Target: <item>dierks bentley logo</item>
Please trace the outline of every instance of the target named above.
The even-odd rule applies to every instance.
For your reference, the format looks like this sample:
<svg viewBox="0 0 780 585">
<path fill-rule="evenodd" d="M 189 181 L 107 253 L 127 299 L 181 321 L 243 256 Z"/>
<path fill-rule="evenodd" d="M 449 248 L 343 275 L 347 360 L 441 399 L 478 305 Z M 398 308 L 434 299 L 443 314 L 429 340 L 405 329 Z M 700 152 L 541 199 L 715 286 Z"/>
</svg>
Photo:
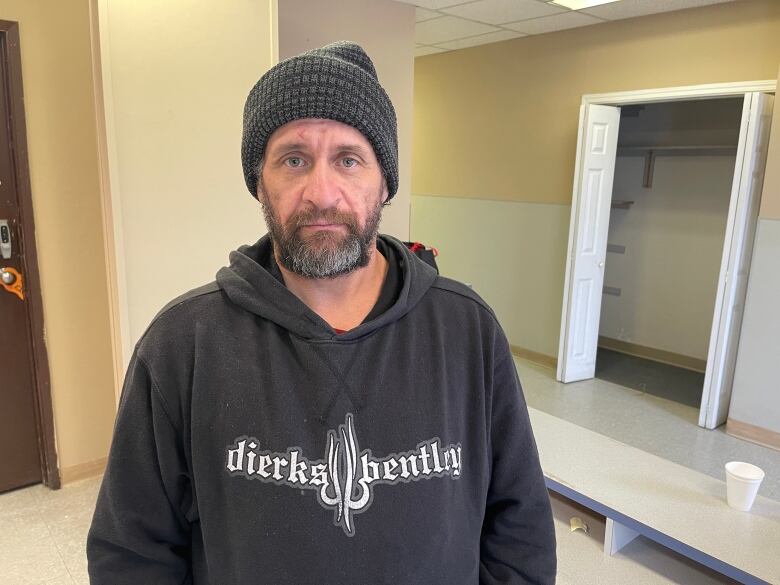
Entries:
<svg viewBox="0 0 780 585">
<path fill-rule="evenodd" d="M 415 450 L 390 455 L 381 459 L 374 458 L 370 449 L 360 450 L 356 441 L 352 414 L 347 414 L 345 424 L 328 432 L 327 447 L 324 459 L 312 461 L 303 456 L 301 449 L 293 447 L 285 453 L 275 453 L 260 450 L 259 441 L 253 437 L 240 437 L 227 450 L 226 468 L 231 475 L 291 487 L 317 490 L 317 499 L 324 508 L 334 510 L 334 525 L 341 526 L 347 536 L 353 536 L 355 532 L 353 515 L 365 511 L 373 500 L 372 487 L 377 484 L 395 484 L 447 476 L 456 479 L 461 476 L 461 444 L 442 447 L 438 438 L 420 443 Z"/>
</svg>

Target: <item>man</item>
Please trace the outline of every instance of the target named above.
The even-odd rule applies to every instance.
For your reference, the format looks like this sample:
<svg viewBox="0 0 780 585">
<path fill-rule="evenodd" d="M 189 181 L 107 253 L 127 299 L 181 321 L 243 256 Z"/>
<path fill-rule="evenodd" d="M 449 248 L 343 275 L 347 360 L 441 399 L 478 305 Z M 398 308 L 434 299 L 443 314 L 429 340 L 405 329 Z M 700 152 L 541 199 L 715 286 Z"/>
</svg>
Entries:
<svg viewBox="0 0 780 585">
<path fill-rule="evenodd" d="M 550 508 L 522 394 L 506 339 L 487 305 L 466 287 L 439 276 L 392 237 L 376 236 L 382 208 L 396 192 L 398 183 L 396 115 L 368 56 L 356 44 L 339 42 L 275 65 L 251 90 L 245 107 L 242 159 L 247 186 L 262 204 L 270 235 L 231 254 L 229 267 L 221 268 L 215 282 L 184 295 L 164 308 L 138 343 L 125 382 L 112 447 L 87 546 L 92 584 L 419 584 L 476 585 L 555 582 L 555 544 Z"/>
</svg>

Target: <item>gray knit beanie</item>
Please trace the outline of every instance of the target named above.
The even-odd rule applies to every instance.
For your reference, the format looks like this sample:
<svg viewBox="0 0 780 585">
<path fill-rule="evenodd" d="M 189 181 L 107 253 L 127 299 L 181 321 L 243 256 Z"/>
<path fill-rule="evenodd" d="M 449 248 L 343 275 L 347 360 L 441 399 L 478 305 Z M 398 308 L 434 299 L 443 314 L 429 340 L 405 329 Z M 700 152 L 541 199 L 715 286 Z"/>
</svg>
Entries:
<svg viewBox="0 0 780 585">
<path fill-rule="evenodd" d="M 389 97 L 379 83 L 374 65 L 362 47 L 352 42 L 340 41 L 282 61 L 264 74 L 249 93 L 244 110 L 242 148 L 242 164 L 247 187 L 253 196 L 257 196 L 257 167 L 264 153 L 268 139 L 276 129 L 291 121 L 307 118 L 332 119 L 352 126 L 361 132 L 370 142 L 384 173 L 388 189 L 388 201 L 396 193 L 398 186 L 398 156 L 396 115 Z"/>
</svg>

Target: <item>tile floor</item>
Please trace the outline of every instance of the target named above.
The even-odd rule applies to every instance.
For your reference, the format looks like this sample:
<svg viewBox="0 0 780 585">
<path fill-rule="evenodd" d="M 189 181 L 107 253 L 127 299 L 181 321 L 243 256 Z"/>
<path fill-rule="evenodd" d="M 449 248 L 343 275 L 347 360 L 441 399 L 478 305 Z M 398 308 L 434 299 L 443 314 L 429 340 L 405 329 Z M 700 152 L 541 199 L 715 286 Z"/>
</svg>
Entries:
<svg viewBox="0 0 780 585">
<path fill-rule="evenodd" d="M 701 402 L 705 375 L 702 373 L 598 347 L 596 362 L 596 377 L 622 386 L 639 390 L 667 399 L 698 408 Z"/>
<path fill-rule="evenodd" d="M 0 584 L 5 585 L 89 585 L 85 552 L 86 535 L 91 521 L 100 480 L 96 478 L 75 483 L 54 491 L 39 485 L 0 495 Z"/>
<path fill-rule="evenodd" d="M 720 430 L 709 431 L 696 427 L 697 409 L 597 379 L 567 385 L 556 383 L 553 370 L 518 359 L 517 363 L 529 405 L 594 431 L 721 479 L 723 463 L 734 458 L 755 462 L 768 472 L 760 493 L 765 496 L 780 500 L 780 453 L 729 436 Z M 88 585 L 85 552 L 85 542 L 100 482 L 98 477 L 69 485 L 56 492 L 36 486 L 0 495 L 0 585 Z M 673 569 L 689 576 L 679 580 L 666 573 L 648 569 L 648 559 L 659 553 L 650 542 L 636 544 L 620 557 L 605 561 L 598 539 L 585 539 L 570 531 L 562 515 L 556 520 L 561 585 L 606 584 L 719 583 L 725 582 L 697 572 L 695 580 L 686 566 Z"/>
</svg>

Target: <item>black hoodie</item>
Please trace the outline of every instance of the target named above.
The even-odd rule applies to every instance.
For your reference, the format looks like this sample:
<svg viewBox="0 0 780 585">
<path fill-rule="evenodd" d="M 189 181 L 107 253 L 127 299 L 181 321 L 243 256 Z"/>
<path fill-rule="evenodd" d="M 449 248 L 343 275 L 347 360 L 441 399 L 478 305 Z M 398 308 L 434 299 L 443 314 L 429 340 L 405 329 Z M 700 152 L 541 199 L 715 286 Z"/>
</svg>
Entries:
<svg viewBox="0 0 780 585">
<path fill-rule="evenodd" d="M 258 263 L 271 246 L 268 237 L 230 254 L 230 266 L 219 270 L 216 281 L 180 297 L 163 309 L 137 344 L 125 382 L 108 463 L 87 544 L 92 585 L 372 584 L 471 585 L 554 583 L 556 566 L 552 516 L 524 401 L 507 341 L 491 310 L 471 289 L 438 275 L 393 238 L 380 236 L 398 259 L 402 283 L 397 298 L 387 311 L 340 335 Z"/>
</svg>

